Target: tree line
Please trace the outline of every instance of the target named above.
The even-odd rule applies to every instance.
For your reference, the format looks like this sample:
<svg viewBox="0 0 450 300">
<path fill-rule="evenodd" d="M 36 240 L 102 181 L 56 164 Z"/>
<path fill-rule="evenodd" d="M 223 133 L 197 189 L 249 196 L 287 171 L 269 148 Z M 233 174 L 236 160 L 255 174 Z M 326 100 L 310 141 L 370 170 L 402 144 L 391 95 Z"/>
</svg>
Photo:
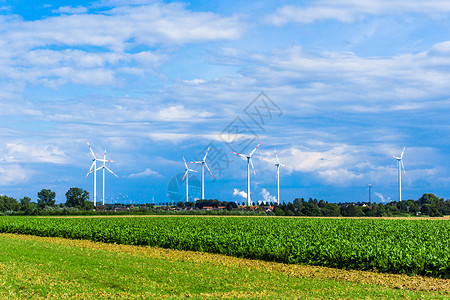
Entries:
<svg viewBox="0 0 450 300">
<path fill-rule="evenodd" d="M 450 200 L 445 200 L 431 193 L 425 193 L 417 200 L 411 200 L 393 201 L 385 204 L 381 203 L 361 202 L 329 203 L 322 200 L 310 199 L 306 201 L 302 198 L 296 198 L 293 203 L 275 205 L 274 210 L 274 214 L 280 216 L 286 215 L 289 216 L 322 216 L 365 217 L 379 217 L 406 216 L 425 215 L 433 217 L 440 217 L 444 215 L 450 215 Z"/>
<path fill-rule="evenodd" d="M 132 208 L 124 214 L 148 214 L 175 213 L 183 213 L 199 211 L 212 208 L 215 215 L 219 211 L 225 214 L 240 214 L 245 212 L 265 215 L 288 216 L 361 217 L 379 217 L 424 215 L 435 217 L 450 215 L 450 200 L 445 200 L 429 192 L 417 200 L 392 201 L 388 203 L 355 202 L 331 203 L 322 200 L 297 198 L 292 202 L 278 205 L 274 203 L 253 206 L 249 208 L 244 206 L 239 208 L 235 202 L 220 201 L 216 199 L 197 200 L 196 202 L 179 202 L 175 205 L 168 204 L 163 207 L 154 207 L 151 203 Z M 72 187 L 65 194 L 67 202 L 56 205 L 55 200 L 56 193 L 48 189 L 43 189 L 37 193 L 37 201 L 33 203 L 30 197 L 24 197 L 18 200 L 7 196 L 0 196 L 0 214 L 11 215 L 51 215 L 91 214 L 116 213 L 109 211 L 94 211 L 95 207 L 89 199 L 89 192 L 77 187 Z"/>
<path fill-rule="evenodd" d="M 67 214 L 80 210 L 93 210 L 94 206 L 92 202 L 89 201 L 89 192 L 77 187 L 71 187 L 66 193 L 66 203 L 57 205 L 55 200 L 56 196 L 55 192 L 48 189 L 43 189 L 37 193 L 37 198 L 36 202 L 32 202 L 32 199 L 28 197 L 23 197 L 18 201 L 14 198 L 6 196 L 0 196 L 0 213 L 4 214 L 25 215 L 33 215 L 50 214 L 57 211 Z"/>
</svg>

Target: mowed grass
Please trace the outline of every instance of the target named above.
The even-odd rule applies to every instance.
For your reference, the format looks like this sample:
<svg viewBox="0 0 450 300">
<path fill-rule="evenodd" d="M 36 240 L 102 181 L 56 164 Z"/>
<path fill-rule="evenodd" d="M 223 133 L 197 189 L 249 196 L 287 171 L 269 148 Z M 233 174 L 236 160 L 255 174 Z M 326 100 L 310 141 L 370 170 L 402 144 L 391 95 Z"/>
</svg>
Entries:
<svg viewBox="0 0 450 300">
<path fill-rule="evenodd" d="M 128 299 L 139 298 L 150 299 L 173 298 L 214 299 L 220 298 L 279 299 L 388 299 L 397 298 L 416 299 L 420 298 L 433 299 L 448 299 L 450 295 L 450 281 L 441 279 L 382 274 L 358 271 L 348 271 L 317 267 L 276 263 L 242 259 L 212 254 L 125 245 L 106 244 L 89 241 L 7 234 L 0 234 L 0 299 L 35 298 L 121 298 Z"/>
</svg>

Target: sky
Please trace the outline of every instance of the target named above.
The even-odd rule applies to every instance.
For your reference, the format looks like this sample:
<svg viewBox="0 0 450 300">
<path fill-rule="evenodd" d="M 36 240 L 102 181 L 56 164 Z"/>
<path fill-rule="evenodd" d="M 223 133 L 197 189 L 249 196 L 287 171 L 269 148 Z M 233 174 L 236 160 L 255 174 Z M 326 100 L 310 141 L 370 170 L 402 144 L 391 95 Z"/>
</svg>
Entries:
<svg viewBox="0 0 450 300">
<path fill-rule="evenodd" d="M 369 200 L 368 184 L 372 184 L 372 202 L 398 200 L 397 156 L 406 148 L 403 159 L 406 174 L 402 176 L 402 199 L 418 199 L 423 193 L 433 193 L 442 198 L 449 198 L 450 168 L 450 121 L 450 2 L 442 0 L 426 1 L 396 0 L 238 1 L 192 1 L 100 0 L 96 1 L 0 0 L 0 194 L 17 198 L 28 197 L 35 201 L 40 189 L 55 190 L 57 203 L 65 202 L 65 193 L 71 186 L 88 190 L 93 200 L 93 173 L 86 177 L 93 160 L 86 139 L 99 159 L 107 149 L 108 166 L 118 177 L 106 172 L 106 203 L 161 203 L 185 200 L 184 162 L 202 159 L 207 148 L 211 146 L 206 161 L 215 177 L 205 174 L 205 198 L 243 203 L 247 190 L 247 163 L 231 151 L 247 154 L 261 143 L 252 158 L 256 174 L 251 176 L 251 197 L 253 201 L 274 201 L 277 193 L 275 149 L 283 166 L 280 170 L 281 202 L 310 197 L 331 202 L 355 202 Z M 191 196 L 200 198 L 201 165 L 190 164 Z M 97 171 L 97 202 L 102 198 L 102 171 Z"/>
</svg>

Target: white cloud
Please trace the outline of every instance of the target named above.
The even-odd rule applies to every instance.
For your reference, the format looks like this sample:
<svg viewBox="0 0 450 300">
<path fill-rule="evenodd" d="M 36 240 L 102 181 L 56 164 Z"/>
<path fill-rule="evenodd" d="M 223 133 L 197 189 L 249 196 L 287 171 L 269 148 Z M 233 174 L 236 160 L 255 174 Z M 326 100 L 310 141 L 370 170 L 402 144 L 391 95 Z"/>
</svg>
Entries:
<svg viewBox="0 0 450 300">
<path fill-rule="evenodd" d="M 184 80 L 183 82 L 190 84 L 196 85 L 201 84 L 206 82 L 205 80 L 201 79 L 194 79 L 192 80 Z"/>
<path fill-rule="evenodd" d="M 364 1 L 344 0 L 325 0 L 321 1 L 315 1 L 311 6 L 288 5 L 278 8 L 276 12 L 270 16 L 266 17 L 266 21 L 278 26 L 282 26 L 290 22 L 306 24 L 331 19 L 346 23 L 353 22 L 364 18 L 370 15 L 392 15 L 410 13 L 415 13 L 428 15 L 432 17 L 438 17 L 450 12 L 450 3 L 444 0 L 426 1 L 392 0 L 393 1 L 383 0 L 368 0 Z"/>
<path fill-rule="evenodd" d="M 391 198 L 389 197 L 388 196 L 385 200 L 385 198 L 381 193 L 375 192 L 374 194 L 379 198 L 382 203 L 389 202 L 390 202 Z"/>
<path fill-rule="evenodd" d="M 244 191 L 240 191 L 240 190 L 235 188 L 233 191 L 233 196 L 239 196 L 245 199 L 247 199 L 247 193 Z"/>
<path fill-rule="evenodd" d="M 351 146 L 345 145 L 339 145 L 331 148 L 330 150 L 320 151 L 310 149 L 293 147 L 287 152 L 286 150 L 282 152 L 284 157 L 284 161 L 295 171 L 310 172 L 321 170 L 335 169 L 348 164 L 354 161 L 355 157 L 354 157 L 358 150 Z"/>
<path fill-rule="evenodd" d="M 361 171 L 358 172 L 358 173 L 350 171 L 347 169 L 342 168 L 340 169 L 336 169 L 322 170 L 318 172 L 319 176 L 326 180 L 328 182 L 336 185 L 345 186 L 352 183 L 355 183 L 355 180 L 363 179 L 365 177 L 364 174 L 360 173 Z"/>
<path fill-rule="evenodd" d="M 385 180 L 386 174 L 390 174 L 392 168 L 382 167 L 378 167 L 377 164 L 383 156 L 389 157 L 379 147 L 369 150 L 364 147 L 358 147 L 350 145 L 337 143 L 323 143 L 316 141 L 304 142 L 305 147 L 295 146 L 277 151 L 281 162 L 287 165 L 286 172 L 300 172 L 310 174 L 322 181 L 337 186 L 346 186 L 354 184 L 360 184 L 369 179 L 373 182 L 377 182 Z M 275 159 L 273 151 L 261 152 L 261 158 L 266 164 L 268 168 L 274 168 Z M 382 163 L 386 160 L 381 159 Z"/>
<path fill-rule="evenodd" d="M 301 47 L 297 46 L 274 51 L 256 56 L 247 52 L 247 59 L 252 61 L 252 66 L 243 74 L 249 77 L 247 81 L 236 77 L 232 83 L 223 82 L 222 89 L 226 89 L 226 85 L 237 85 L 242 90 L 250 89 L 256 82 L 273 96 L 283 102 L 278 104 L 306 114 L 329 110 L 330 105 L 335 110 L 360 113 L 364 112 L 412 111 L 435 107 L 435 101 L 442 103 L 447 100 L 450 89 L 447 81 L 450 65 L 450 57 L 446 52 L 449 47 L 446 42 L 437 44 L 425 51 L 414 54 L 404 54 L 388 57 L 362 57 L 353 53 L 335 52 L 324 52 L 316 54 L 305 53 Z M 210 90 L 214 89 L 217 83 L 208 83 Z M 193 92 L 202 93 L 205 88 L 200 89 L 193 88 Z M 245 56 L 240 56 L 240 61 L 245 61 Z M 289 102 L 285 99 L 297 99 Z M 183 88 L 185 93 L 190 89 Z M 235 58 L 231 55 L 229 61 Z"/>
<path fill-rule="evenodd" d="M 134 174 L 131 174 L 127 177 L 132 178 L 151 177 L 164 177 L 156 171 L 154 171 L 148 168 L 147 168 L 142 172 Z"/>
<path fill-rule="evenodd" d="M 215 13 L 189 11 L 183 4 L 143 3 L 142 5 L 122 6 L 106 11 L 100 6 L 98 12 L 87 13 L 87 8 L 81 6 L 75 7 L 63 6 L 53 12 L 63 15 L 26 22 L 18 17 L 0 18 L 0 78 L 24 81 L 34 84 L 41 84 L 47 87 L 56 88 L 67 83 L 102 85 L 118 82 L 121 74 L 131 74 L 141 76 L 146 73 L 151 73 L 170 57 L 174 45 L 221 40 L 238 39 L 245 29 L 243 23 L 236 17 L 223 17 Z M 160 48 L 154 52 L 147 49 L 156 45 Z M 79 50 L 94 47 L 95 51 Z M 136 54 L 136 47 L 145 49 Z M 54 50 L 54 46 L 62 50 Z"/>
<path fill-rule="evenodd" d="M 68 162 L 68 158 L 64 152 L 56 146 L 48 145 L 37 145 L 27 144 L 19 142 L 10 142 L 12 143 L 7 143 L 4 152 L 6 152 L 4 157 L 5 161 L 10 162 L 38 163 L 43 163 L 64 164 Z"/>
<path fill-rule="evenodd" d="M 157 119 L 164 121 L 191 121 L 194 119 L 200 119 L 207 118 L 213 116 L 213 114 L 202 110 L 198 111 L 189 109 L 187 109 L 182 105 L 176 105 L 174 106 L 167 107 L 160 110 L 157 115 Z"/>
<path fill-rule="evenodd" d="M 264 187 L 261 192 L 261 196 L 262 195 L 265 202 L 268 203 L 273 202 L 273 203 L 277 202 L 276 196 L 270 195 L 270 191 L 269 193 Z"/>
<path fill-rule="evenodd" d="M 58 13 L 71 14 L 78 14 L 85 13 L 89 10 L 85 7 L 81 6 L 74 7 L 70 6 L 63 6 L 51 11 L 54 13 Z"/>
<path fill-rule="evenodd" d="M 29 170 L 25 169 L 19 165 L 13 164 L 2 164 L 0 167 L 0 185 L 6 186 L 11 185 L 19 185 L 29 180 L 33 172 Z"/>
</svg>

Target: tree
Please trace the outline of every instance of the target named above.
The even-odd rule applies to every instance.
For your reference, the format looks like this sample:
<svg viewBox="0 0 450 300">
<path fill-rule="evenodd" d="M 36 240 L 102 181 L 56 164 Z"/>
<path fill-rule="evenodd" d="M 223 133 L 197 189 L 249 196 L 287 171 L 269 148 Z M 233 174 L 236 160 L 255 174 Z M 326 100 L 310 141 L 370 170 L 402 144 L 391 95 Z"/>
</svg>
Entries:
<svg viewBox="0 0 450 300">
<path fill-rule="evenodd" d="M 232 210 L 237 208 L 237 204 L 234 202 L 229 202 L 226 206 L 227 210 L 231 211 Z"/>
<path fill-rule="evenodd" d="M 68 207 L 75 207 L 79 209 L 88 210 L 92 209 L 94 208 L 93 204 L 89 200 L 89 192 L 77 187 L 71 187 L 66 193 L 66 201 L 65 205 Z"/>
<path fill-rule="evenodd" d="M 434 206 L 432 206 L 430 212 L 430 217 L 441 217 L 443 216 L 441 212 Z"/>
<path fill-rule="evenodd" d="M 37 193 L 38 199 L 38 207 L 41 209 L 45 208 L 47 206 L 54 206 L 55 204 L 55 192 L 52 191 L 48 189 L 42 189 L 41 191 Z"/>
<path fill-rule="evenodd" d="M 185 206 L 185 204 L 181 201 L 180 201 L 175 205 L 179 208 L 184 208 Z"/>
<path fill-rule="evenodd" d="M 22 197 L 24 198 L 20 199 L 20 209 L 21 211 L 25 211 L 30 208 L 30 206 L 31 198 L 27 197 Z"/>
<path fill-rule="evenodd" d="M 431 209 L 431 204 L 426 203 L 421 206 L 421 210 L 420 210 L 423 215 L 430 215 Z"/>
<path fill-rule="evenodd" d="M 324 216 L 340 216 L 340 209 L 338 205 L 334 203 L 325 203 L 321 209 Z"/>
<path fill-rule="evenodd" d="M 276 207 L 274 211 L 275 215 L 278 216 L 284 216 L 285 214 L 285 213 L 281 208 L 277 207 Z"/>
<path fill-rule="evenodd" d="M 203 207 L 207 206 L 209 207 L 213 207 L 217 208 L 221 203 L 216 199 L 204 199 L 196 201 L 195 206 L 196 208 L 203 209 Z"/>
<path fill-rule="evenodd" d="M 6 196 L 0 196 L 0 212 L 11 211 L 16 211 L 19 209 L 19 205 L 16 199 Z"/>
<path fill-rule="evenodd" d="M 425 193 L 427 194 L 423 194 L 422 197 L 417 201 L 419 201 L 421 205 L 426 204 L 432 204 L 437 201 L 439 201 L 439 198 L 433 194 L 431 193 Z"/>
<path fill-rule="evenodd" d="M 347 217 L 359 217 L 364 216 L 364 213 L 361 206 L 356 206 L 352 204 L 350 204 L 346 206 L 342 206 L 340 209 L 341 215 Z"/>
<path fill-rule="evenodd" d="M 323 215 L 322 212 L 319 207 L 317 200 L 316 202 L 312 201 L 308 201 L 304 206 L 302 212 L 305 216 L 321 216 Z"/>
</svg>

